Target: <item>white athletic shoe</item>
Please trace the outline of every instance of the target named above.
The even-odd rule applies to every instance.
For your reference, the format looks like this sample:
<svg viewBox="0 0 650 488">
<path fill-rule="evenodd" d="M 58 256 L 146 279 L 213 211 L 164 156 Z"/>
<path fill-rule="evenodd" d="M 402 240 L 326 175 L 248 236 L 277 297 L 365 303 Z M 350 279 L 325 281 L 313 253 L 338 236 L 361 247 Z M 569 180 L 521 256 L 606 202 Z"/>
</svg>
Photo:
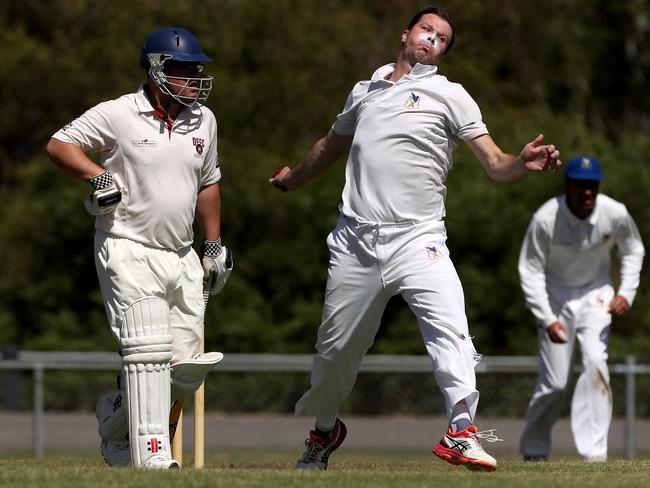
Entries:
<svg viewBox="0 0 650 488">
<path fill-rule="evenodd" d="M 114 393 L 101 395 L 98 399 L 95 406 L 95 413 L 99 424 L 98 431 L 102 439 L 108 441 L 116 441 L 120 442 L 128 440 L 128 421 L 123 396 L 121 391 L 112 392 Z"/>
<path fill-rule="evenodd" d="M 339 419 L 337 419 L 334 428 L 328 437 L 322 437 L 311 431 L 308 439 L 305 440 L 306 449 L 302 457 L 297 463 L 296 468 L 303 470 L 326 470 L 328 465 L 328 461 L 330 454 L 340 446 L 346 437 L 347 431 L 345 424 Z"/>
<path fill-rule="evenodd" d="M 95 406 L 95 413 L 99 424 L 98 431 L 102 440 L 100 446 L 102 456 L 108 465 L 114 467 L 125 467 L 131 465 L 131 455 L 129 447 L 128 434 L 128 424 L 123 403 L 122 393 L 118 391 L 110 394 L 101 395 L 98 399 Z"/>
<path fill-rule="evenodd" d="M 167 458 L 161 455 L 156 455 L 148 459 L 142 464 L 141 468 L 154 469 L 176 469 L 180 468 L 178 462 L 172 459 Z"/>
<path fill-rule="evenodd" d="M 131 454 L 128 442 L 115 442 L 102 440 L 101 445 L 101 452 L 104 459 L 107 464 L 112 467 L 128 467 L 131 463 Z"/>
<path fill-rule="evenodd" d="M 605 455 L 597 455 L 593 456 L 588 456 L 584 458 L 585 462 L 589 463 L 593 463 L 606 462 L 607 460 L 607 456 Z"/>
<path fill-rule="evenodd" d="M 449 429 L 438 444 L 432 449 L 433 453 L 438 457 L 454 465 L 462 465 L 471 470 L 496 471 L 497 461 L 483 449 L 479 441 L 479 437 L 491 442 L 503 441 L 494 434 L 494 429 L 483 432 L 479 432 L 475 425 L 471 425 L 468 429 L 454 433 Z"/>
</svg>

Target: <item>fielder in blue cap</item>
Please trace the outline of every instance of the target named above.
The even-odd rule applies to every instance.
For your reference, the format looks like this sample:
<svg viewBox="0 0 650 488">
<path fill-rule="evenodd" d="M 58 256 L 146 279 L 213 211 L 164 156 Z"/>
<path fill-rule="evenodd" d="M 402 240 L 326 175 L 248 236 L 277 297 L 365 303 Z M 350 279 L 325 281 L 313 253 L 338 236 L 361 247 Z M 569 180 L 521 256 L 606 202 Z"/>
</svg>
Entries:
<svg viewBox="0 0 650 488">
<path fill-rule="evenodd" d="M 579 156 L 570 160 L 565 167 L 566 189 L 566 202 L 569 209 L 574 215 L 580 219 L 585 219 L 591 215 L 594 210 L 596 202 L 596 198 L 599 192 L 599 184 L 603 177 L 599 161 L 595 158 L 587 156 Z"/>
<path fill-rule="evenodd" d="M 521 439 L 521 452 L 525 460 L 547 460 L 551 450 L 551 430 L 562 410 L 571 369 L 573 351 L 579 345 L 583 369 L 576 383 L 571 404 L 571 429 L 578 453 L 587 461 L 605 461 L 608 453 L 608 433 L 612 416 L 612 391 L 607 363 L 608 353 L 607 346 L 612 318 L 620 317 L 629 311 L 637 291 L 644 254 L 644 247 L 637 227 L 625 205 L 598 191 L 603 175 L 598 159 L 587 156 L 580 156 L 569 160 L 565 167 L 566 186 L 565 193 L 549 200 L 534 214 L 522 245 L 518 267 L 526 304 L 536 319 L 540 358 L 539 378 L 529 405 L 525 429 Z M 620 258 L 620 282 L 617 288 L 612 280 L 610 255 L 615 250 Z"/>
</svg>

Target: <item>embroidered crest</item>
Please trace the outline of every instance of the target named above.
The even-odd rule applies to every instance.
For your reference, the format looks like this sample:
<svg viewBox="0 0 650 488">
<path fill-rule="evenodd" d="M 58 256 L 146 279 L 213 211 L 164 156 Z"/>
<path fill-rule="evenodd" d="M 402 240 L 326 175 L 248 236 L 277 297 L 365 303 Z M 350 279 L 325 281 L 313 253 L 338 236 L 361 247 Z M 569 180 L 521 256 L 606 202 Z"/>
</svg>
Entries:
<svg viewBox="0 0 650 488">
<path fill-rule="evenodd" d="M 417 109 L 419 108 L 420 96 L 415 94 L 416 93 L 412 92 L 411 93 L 409 97 L 406 101 L 405 103 L 405 107 L 409 109 Z"/>
<path fill-rule="evenodd" d="M 441 250 L 433 244 L 427 244 L 425 247 L 426 253 L 427 251 L 428 258 L 435 261 L 436 260 L 440 259 L 443 255 Z"/>
<path fill-rule="evenodd" d="M 192 139 L 194 147 L 195 147 L 196 154 L 200 156 L 203 152 L 205 144 L 203 138 L 199 138 L 193 137 Z"/>
</svg>

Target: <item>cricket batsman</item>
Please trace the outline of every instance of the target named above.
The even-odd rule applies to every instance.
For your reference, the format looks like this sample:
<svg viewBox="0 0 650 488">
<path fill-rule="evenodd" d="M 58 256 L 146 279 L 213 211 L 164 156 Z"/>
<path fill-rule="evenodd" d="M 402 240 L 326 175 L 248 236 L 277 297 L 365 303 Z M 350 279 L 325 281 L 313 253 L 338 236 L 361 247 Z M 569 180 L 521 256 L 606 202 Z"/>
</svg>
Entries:
<svg viewBox="0 0 650 488">
<path fill-rule="evenodd" d="M 203 105 L 209 96 L 213 78 L 204 74 L 204 64 L 211 62 L 192 33 L 180 27 L 167 27 L 152 32 L 145 41 L 140 54 L 140 67 L 146 71 L 146 81 L 137 91 L 97 105 L 55 133 L 46 147 L 47 154 L 63 172 L 74 178 L 88 182 L 92 190 L 84 205 L 95 218 L 95 263 L 109 324 L 118 342 L 122 365 L 118 391 L 98 398 L 96 408 L 103 457 L 109 465 L 164 469 L 180 467 L 171 455 L 169 428 L 171 400 L 187 396 L 199 387 L 208 371 L 222 358 L 222 353 L 200 353 L 204 311 L 203 291 L 214 295 L 223 288 L 232 269 L 231 252 L 221 241 L 220 169 L 217 150 L 217 123 L 213 112 Z M 192 248 L 195 217 L 205 238 L 201 260 Z M 91 153 L 98 155 L 96 162 L 88 157 Z"/>
</svg>

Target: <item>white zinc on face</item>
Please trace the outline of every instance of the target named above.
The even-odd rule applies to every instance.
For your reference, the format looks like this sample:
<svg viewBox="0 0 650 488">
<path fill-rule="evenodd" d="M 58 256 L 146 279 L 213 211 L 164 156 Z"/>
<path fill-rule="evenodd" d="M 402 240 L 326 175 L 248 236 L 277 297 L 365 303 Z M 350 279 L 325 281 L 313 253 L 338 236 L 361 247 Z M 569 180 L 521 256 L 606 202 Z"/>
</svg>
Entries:
<svg viewBox="0 0 650 488">
<path fill-rule="evenodd" d="M 442 52 L 444 49 L 439 39 L 442 34 L 439 34 L 434 31 L 432 32 L 423 32 L 418 35 L 418 41 L 428 42 L 436 52 Z M 448 37 L 445 34 L 444 37 Z"/>
</svg>

